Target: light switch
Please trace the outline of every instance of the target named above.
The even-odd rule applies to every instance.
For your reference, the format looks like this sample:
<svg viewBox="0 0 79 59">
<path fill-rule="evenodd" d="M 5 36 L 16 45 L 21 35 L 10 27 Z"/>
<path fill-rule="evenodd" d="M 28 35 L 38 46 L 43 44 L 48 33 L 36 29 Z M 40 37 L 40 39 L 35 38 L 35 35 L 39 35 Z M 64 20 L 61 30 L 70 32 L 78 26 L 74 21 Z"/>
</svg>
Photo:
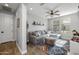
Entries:
<svg viewBox="0 0 79 59">
<path fill-rule="evenodd" d="M 4 33 L 4 31 L 1 31 L 1 33 Z"/>
</svg>

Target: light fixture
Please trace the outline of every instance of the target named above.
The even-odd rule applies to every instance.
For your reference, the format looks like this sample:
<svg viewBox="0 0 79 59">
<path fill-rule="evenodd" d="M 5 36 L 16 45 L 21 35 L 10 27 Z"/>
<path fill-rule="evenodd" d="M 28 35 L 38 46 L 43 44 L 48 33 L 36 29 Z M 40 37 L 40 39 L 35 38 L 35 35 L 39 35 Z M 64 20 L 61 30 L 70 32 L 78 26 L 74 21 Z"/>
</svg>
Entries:
<svg viewBox="0 0 79 59">
<path fill-rule="evenodd" d="M 5 6 L 9 6 L 6 2 Z"/>
<path fill-rule="evenodd" d="M 30 8 L 31 11 L 33 8 Z"/>
</svg>

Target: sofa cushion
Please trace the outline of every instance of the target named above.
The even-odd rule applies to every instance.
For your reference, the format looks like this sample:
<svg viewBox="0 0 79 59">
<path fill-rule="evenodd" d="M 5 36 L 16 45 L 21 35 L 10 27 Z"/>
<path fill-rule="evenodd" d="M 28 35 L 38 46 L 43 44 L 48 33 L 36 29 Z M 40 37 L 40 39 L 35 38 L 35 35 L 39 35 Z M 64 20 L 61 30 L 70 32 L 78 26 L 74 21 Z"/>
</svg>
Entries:
<svg viewBox="0 0 79 59">
<path fill-rule="evenodd" d="M 37 37 L 41 35 L 42 34 L 38 31 L 35 31 L 34 33 L 36 37 L 37 35 Z"/>
<path fill-rule="evenodd" d="M 45 34 L 47 34 L 47 31 L 44 30 Z"/>
<path fill-rule="evenodd" d="M 71 40 L 79 43 L 79 37 L 73 37 Z"/>
<path fill-rule="evenodd" d="M 44 35 L 48 33 L 44 30 L 42 30 L 41 33 L 41 35 Z"/>
</svg>

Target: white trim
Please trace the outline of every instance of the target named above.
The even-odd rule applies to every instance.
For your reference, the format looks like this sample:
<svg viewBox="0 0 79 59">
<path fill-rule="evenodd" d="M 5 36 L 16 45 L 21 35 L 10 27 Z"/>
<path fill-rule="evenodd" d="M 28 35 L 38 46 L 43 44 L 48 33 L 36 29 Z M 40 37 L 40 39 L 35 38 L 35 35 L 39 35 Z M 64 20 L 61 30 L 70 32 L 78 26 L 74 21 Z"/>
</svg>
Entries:
<svg viewBox="0 0 79 59">
<path fill-rule="evenodd" d="M 26 54 L 27 52 L 27 50 L 23 51 L 22 50 L 22 54 Z"/>
<path fill-rule="evenodd" d="M 26 51 L 28 50 L 22 51 L 21 49 L 17 43 L 16 44 L 19 50 L 22 55 L 28 52 Z"/>
<path fill-rule="evenodd" d="M 14 41 L 17 41 L 13 39 L 12 40 L 2 41 L 0 41 L 0 44 L 3 43 Z"/>
</svg>

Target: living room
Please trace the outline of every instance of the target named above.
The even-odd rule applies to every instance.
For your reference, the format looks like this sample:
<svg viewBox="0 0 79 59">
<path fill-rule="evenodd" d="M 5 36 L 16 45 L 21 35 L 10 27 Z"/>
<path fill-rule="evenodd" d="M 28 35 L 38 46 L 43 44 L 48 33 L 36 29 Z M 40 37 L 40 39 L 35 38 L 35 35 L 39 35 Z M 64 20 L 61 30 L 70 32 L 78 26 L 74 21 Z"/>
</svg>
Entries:
<svg viewBox="0 0 79 59">
<path fill-rule="evenodd" d="M 41 54 L 44 55 L 44 54 L 47 55 L 72 55 L 79 54 L 78 52 L 79 50 L 75 50 L 76 47 L 77 49 L 79 44 L 71 40 L 73 37 L 73 32 L 71 31 L 76 30 L 78 33 L 79 31 L 79 27 L 78 29 L 79 23 L 78 25 L 79 19 L 78 21 L 79 17 L 78 18 L 79 14 L 78 9 L 79 11 L 78 7 L 79 9 L 79 7 L 77 3 L 65 3 L 67 4 L 63 3 L 28 3 L 28 7 L 27 5 L 28 10 L 28 14 L 27 27 L 28 31 L 27 29 L 28 34 L 27 32 L 28 35 L 27 40 L 28 46 L 27 44 L 28 50 L 27 48 L 28 53 L 27 51 L 28 54 L 37 55 Z"/>
<path fill-rule="evenodd" d="M 19 54 L 22 55 L 20 54 L 35 55 L 79 55 L 79 49 L 75 49 L 78 48 L 79 48 L 78 45 L 79 45 L 78 41 L 79 43 L 79 27 L 78 29 L 79 23 L 78 24 L 79 20 L 79 4 L 77 3 L 14 3 L 16 4 L 12 3 L 1 3 L 0 6 L 1 6 L 0 9 L 1 10 L 0 13 L 0 29 L 1 33 L 0 34 L 0 54 L 2 55 L 7 54 L 5 55 L 10 54 L 8 55 L 12 54 L 15 55 Z"/>
<path fill-rule="evenodd" d="M 3 59 L 35 59 L 67 59 L 77 59 L 79 58 L 78 54 L 79 56 L 79 0 L 0 0 L 0 58 Z"/>
</svg>

